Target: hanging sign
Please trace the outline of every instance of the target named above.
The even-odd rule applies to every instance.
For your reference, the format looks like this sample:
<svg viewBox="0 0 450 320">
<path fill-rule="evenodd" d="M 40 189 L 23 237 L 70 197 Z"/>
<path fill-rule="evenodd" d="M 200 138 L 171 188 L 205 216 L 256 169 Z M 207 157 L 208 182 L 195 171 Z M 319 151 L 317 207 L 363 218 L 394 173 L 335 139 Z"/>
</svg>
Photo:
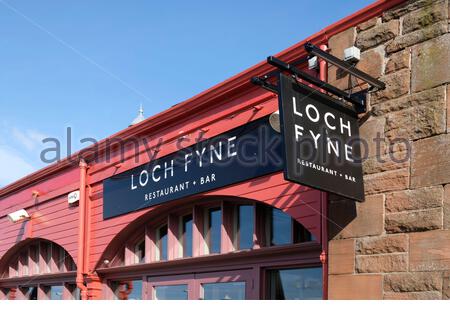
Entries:
<svg viewBox="0 0 450 320">
<path fill-rule="evenodd" d="M 341 103 L 322 93 L 317 90 L 296 82 L 293 78 L 281 74 L 279 81 L 279 92 L 280 116 L 286 164 L 284 170 L 285 179 L 297 183 L 340 195 L 358 201 L 364 201 L 364 190 L 360 148 L 358 119 L 352 111 L 344 107 Z"/>
<path fill-rule="evenodd" d="M 283 170 L 284 164 L 281 136 L 270 127 L 267 116 L 232 130 L 214 138 L 208 139 L 174 153 L 105 180 L 103 184 L 103 192 L 104 206 L 103 217 L 106 219 L 200 193 L 205 192 Z"/>
</svg>

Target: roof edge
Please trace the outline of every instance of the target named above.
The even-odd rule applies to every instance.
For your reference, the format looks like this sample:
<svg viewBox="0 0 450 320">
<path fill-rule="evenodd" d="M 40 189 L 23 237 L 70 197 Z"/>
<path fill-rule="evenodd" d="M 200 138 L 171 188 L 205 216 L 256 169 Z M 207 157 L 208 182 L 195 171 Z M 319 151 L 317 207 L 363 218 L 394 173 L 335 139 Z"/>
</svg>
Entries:
<svg viewBox="0 0 450 320">
<path fill-rule="evenodd" d="M 269 72 L 275 68 L 263 61 L 220 83 L 164 111 L 155 115 L 136 125 L 129 127 L 98 142 L 97 146 L 101 150 L 108 140 L 121 138 L 125 139 L 129 137 L 147 132 L 151 129 L 155 130 L 168 123 L 177 119 L 181 118 L 213 100 L 251 85 L 249 81 L 250 77 L 261 75 Z M 408 0 L 379 0 L 352 14 L 332 24 L 309 37 L 290 47 L 277 54 L 275 56 L 289 62 L 295 59 L 299 59 L 301 54 L 306 55 L 306 52 L 303 47 L 306 42 L 312 42 L 316 44 L 322 43 L 328 40 L 328 38 L 358 24 L 380 15 L 383 12 Z M 22 178 L 0 189 L 0 199 L 7 195 L 23 188 L 34 184 L 45 177 L 51 175 L 68 168 L 73 167 L 73 162 L 71 159 L 81 156 L 89 147 L 75 153 L 70 157 L 48 166 Z"/>
</svg>

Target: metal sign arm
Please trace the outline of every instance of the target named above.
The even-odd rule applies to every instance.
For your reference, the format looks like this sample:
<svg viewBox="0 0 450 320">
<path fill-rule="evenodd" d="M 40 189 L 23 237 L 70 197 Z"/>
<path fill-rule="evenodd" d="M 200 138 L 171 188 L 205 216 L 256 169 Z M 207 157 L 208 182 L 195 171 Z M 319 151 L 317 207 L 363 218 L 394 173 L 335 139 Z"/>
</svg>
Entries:
<svg viewBox="0 0 450 320">
<path fill-rule="evenodd" d="M 378 80 L 364 72 L 358 69 L 352 65 L 347 62 L 340 59 L 332 55 L 327 52 L 322 50 L 318 47 L 309 42 L 305 44 L 305 48 L 307 52 L 324 60 L 331 64 L 332 64 L 354 76 L 366 82 L 377 89 L 382 90 L 386 88 L 386 86 L 384 82 Z"/>
<path fill-rule="evenodd" d="M 365 110 L 365 101 L 357 99 L 353 96 L 344 91 L 337 88 L 312 76 L 305 72 L 300 70 L 299 69 L 272 56 L 270 56 L 266 59 L 268 63 L 276 67 L 282 71 L 285 71 L 295 75 L 296 76 L 307 81 L 312 84 L 317 86 L 322 89 L 324 89 L 330 93 L 342 98 L 347 101 L 353 104 L 357 110 Z"/>
</svg>

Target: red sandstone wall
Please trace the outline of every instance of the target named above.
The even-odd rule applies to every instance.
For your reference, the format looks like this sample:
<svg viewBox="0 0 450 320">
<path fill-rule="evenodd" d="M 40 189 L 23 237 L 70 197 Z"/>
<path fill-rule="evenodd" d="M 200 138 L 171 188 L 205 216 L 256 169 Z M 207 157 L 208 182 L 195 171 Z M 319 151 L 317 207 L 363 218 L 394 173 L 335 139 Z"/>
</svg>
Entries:
<svg viewBox="0 0 450 320">
<path fill-rule="evenodd" d="M 450 145 L 449 98 L 450 68 L 449 0 L 418 0 L 408 1 L 404 4 L 330 38 L 329 43 L 332 54 L 342 57 L 344 48 L 355 45 L 362 50 L 361 57 L 358 67 L 386 82 L 387 88 L 370 95 L 370 109 L 361 128 L 361 136 L 371 141 L 379 132 L 381 137 L 380 161 L 376 159 L 376 143 L 369 142 L 369 158 L 364 163 L 366 202 L 359 205 L 333 196 L 330 206 L 330 260 L 329 294 L 331 299 L 450 299 L 450 206 Z M 329 81 L 345 89 L 349 87 L 348 76 L 340 74 L 333 68 L 329 68 Z M 411 147 L 411 157 L 406 161 L 399 163 L 392 161 L 392 156 L 399 159 L 405 156 L 406 149 L 396 142 L 397 137 L 406 139 Z"/>
</svg>

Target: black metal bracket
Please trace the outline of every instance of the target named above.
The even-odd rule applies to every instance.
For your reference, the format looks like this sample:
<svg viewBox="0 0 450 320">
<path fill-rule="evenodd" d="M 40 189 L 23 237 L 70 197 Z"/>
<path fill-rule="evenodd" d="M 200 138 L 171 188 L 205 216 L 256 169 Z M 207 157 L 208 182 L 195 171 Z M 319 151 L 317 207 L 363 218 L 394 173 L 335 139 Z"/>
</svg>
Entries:
<svg viewBox="0 0 450 320">
<path fill-rule="evenodd" d="M 348 73 L 364 81 L 373 87 L 377 89 L 382 90 L 386 87 L 385 83 L 376 79 L 368 74 L 358 69 L 351 64 L 332 55 L 316 46 L 308 42 L 305 45 L 305 50 L 309 53 L 322 59 Z"/>
<path fill-rule="evenodd" d="M 269 56 L 266 61 L 280 70 L 280 72 L 287 72 L 316 86 L 320 89 L 322 89 L 352 104 L 356 113 L 358 114 L 366 112 L 367 108 L 366 101 L 368 90 L 364 90 L 356 93 L 348 93 L 301 70 L 295 66 L 285 62 L 272 56 Z M 382 90 L 386 87 L 384 83 L 374 78 L 344 61 L 322 50 L 311 43 L 305 44 L 305 49 L 311 54 L 323 59 L 350 74 L 368 83 L 373 88 Z M 253 84 L 258 85 L 271 92 L 278 94 L 278 90 L 277 86 L 268 82 L 268 80 L 273 74 L 273 72 L 262 77 L 254 77 L 250 80 Z"/>
</svg>

